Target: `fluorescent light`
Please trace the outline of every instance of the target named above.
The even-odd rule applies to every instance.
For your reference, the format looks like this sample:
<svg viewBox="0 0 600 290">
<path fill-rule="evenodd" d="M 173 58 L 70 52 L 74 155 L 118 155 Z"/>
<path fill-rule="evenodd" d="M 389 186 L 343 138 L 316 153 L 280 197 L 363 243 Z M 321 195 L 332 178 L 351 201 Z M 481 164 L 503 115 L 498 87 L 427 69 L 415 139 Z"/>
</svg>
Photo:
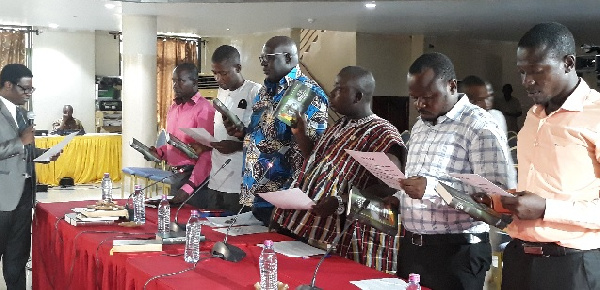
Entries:
<svg viewBox="0 0 600 290">
<path fill-rule="evenodd" d="M 49 23 L 48 26 L 49 28 L 56 29 L 60 26 L 59 25 L 55 23 Z"/>
<path fill-rule="evenodd" d="M 111 3 L 107 3 L 103 6 L 105 6 L 105 8 L 109 9 L 113 9 L 117 6 L 115 4 Z"/>
<path fill-rule="evenodd" d="M 374 9 L 376 7 L 376 3 L 374 2 L 370 2 L 372 3 L 367 3 L 366 2 L 365 7 L 369 9 Z"/>
</svg>

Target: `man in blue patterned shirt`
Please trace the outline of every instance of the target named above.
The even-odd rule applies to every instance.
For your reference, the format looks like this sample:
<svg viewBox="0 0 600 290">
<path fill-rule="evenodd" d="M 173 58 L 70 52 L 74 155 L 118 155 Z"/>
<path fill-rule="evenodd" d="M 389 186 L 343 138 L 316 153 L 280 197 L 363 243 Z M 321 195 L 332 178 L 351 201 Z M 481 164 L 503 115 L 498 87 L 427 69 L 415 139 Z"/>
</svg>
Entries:
<svg viewBox="0 0 600 290">
<path fill-rule="evenodd" d="M 262 87 L 253 102 L 253 111 L 249 126 L 241 130 L 234 127 L 231 122 L 225 121 L 229 134 L 244 139 L 243 153 L 244 159 L 243 177 L 241 195 L 241 203 L 252 206 L 252 213 L 267 226 L 270 222 L 273 205 L 260 198 L 256 193 L 277 191 L 289 187 L 294 173 L 301 168 L 304 158 L 301 152 L 311 152 L 314 143 L 323 133 L 327 126 L 327 113 L 328 101 L 326 95 L 316 82 L 303 75 L 298 64 L 298 56 L 296 44 L 291 38 L 284 36 L 275 36 L 268 40 L 263 47 L 259 60 L 266 78 Z M 306 130 L 294 130 L 275 116 L 274 111 L 291 83 L 295 79 L 310 87 L 316 95 L 310 104 L 307 111 L 299 117 L 306 118 Z"/>
<path fill-rule="evenodd" d="M 514 188 L 516 181 L 512 178 L 514 169 L 508 150 L 506 137 L 489 114 L 479 107 L 470 103 L 466 96 L 457 93 L 456 78 L 453 64 L 445 55 L 438 53 L 429 53 L 421 56 L 410 66 L 407 79 L 409 91 L 420 117 L 412 128 L 406 168 L 407 179 L 401 181 L 403 189 L 391 199 L 400 206 L 402 224 L 405 230 L 398 253 L 398 277 L 408 278 L 409 273 L 420 273 L 422 285 L 434 289 L 482 289 L 486 272 L 491 264 L 491 247 L 489 243 L 489 225 L 474 220 L 467 214 L 447 206 L 434 189 L 438 182 L 442 182 L 467 193 L 474 193 L 475 189 L 448 176 L 452 173 L 476 173 L 505 188 Z"/>
</svg>

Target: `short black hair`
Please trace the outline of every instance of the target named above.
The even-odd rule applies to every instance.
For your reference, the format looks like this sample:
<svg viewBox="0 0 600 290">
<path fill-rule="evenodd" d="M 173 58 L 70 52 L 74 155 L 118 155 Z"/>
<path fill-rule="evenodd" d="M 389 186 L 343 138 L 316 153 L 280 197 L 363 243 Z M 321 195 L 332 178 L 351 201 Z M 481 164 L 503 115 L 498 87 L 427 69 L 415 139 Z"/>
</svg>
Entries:
<svg viewBox="0 0 600 290">
<path fill-rule="evenodd" d="M 566 26 L 556 22 L 549 22 L 545 23 L 541 23 L 536 25 L 524 34 L 518 42 L 518 48 L 545 48 L 548 55 L 553 57 L 562 58 L 567 55 L 575 55 L 576 51 L 575 43 L 573 35 Z"/>
<path fill-rule="evenodd" d="M 480 86 L 486 86 L 486 82 L 482 79 L 474 75 L 470 75 L 466 77 L 461 81 L 463 87 Z"/>
<path fill-rule="evenodd" d="M 197 81 L 198 79 L 198 69 L 196 65 L 192 63 L 182 63 L 178 65 L 177 64 L 176 71 L 187 71 L 190 75 L 190 77 L 193 81 Z"/>
<path fill-rule="evenodd" d="M 238 50 L 234 47 L 229 45 L 223 45 L 219 47 L 214 51 L 214 52 L 211 59 L 213 63 L 220 63 L 226 61 L 232 64 L 240 64 L 240 54 Z"/>
<path fill-rule="evenodd" d="M 424 54 L 417 58 L 409 68 L 409 74 L 414 74 L 421 73 L 427 69 L 432 69 L 434 72 L 436 77 L 438 77 L 446 81 L 456 79 L 456 75 L 452 61 L 445 55 L 441 53 L 435 52 Z"/>
<path fill-rule="evenodd" d="M 6 64 L 2 69 L 0 73 L 0 87 L 3 87 L 5 82 L 8 81 L 16 85 L 23 77 L 27 77 L 32 78 L 33 76 L 31 70 L 22 64 Z"/>
</svg>

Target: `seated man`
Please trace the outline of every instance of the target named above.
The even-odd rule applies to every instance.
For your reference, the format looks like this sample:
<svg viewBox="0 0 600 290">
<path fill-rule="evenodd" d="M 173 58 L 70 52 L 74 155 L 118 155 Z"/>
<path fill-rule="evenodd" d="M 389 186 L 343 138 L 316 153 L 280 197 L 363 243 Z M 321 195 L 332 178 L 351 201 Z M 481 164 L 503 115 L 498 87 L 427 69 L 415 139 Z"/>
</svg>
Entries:
<svg viewBox="0 0 600 290">
<path fill-rule="evenodd" d="M 398 130 L 390 123 L 374 114 L 371 110 L 372 97 L 375 86 L 375 80 L 370 72 L 360 67 L 350 66 L 341 70 L 336 79 L 335 87 L 331 94 L 331 108 L 344 116 L 328 129 L 317 143 L 292 184 L 298 187 L 317 203 L 311 210 L 288 210 L 276 209 L 274 219 L 282 228 L 281 232 L 314 244 L 329 244 L 341 230 L 345 219 L 343 215 L 348 199 L 351 186 L 365 189 L 378 183 L 377 179 L 347 153 L 345 149 L 367 152 L 389 152 L 398 167 L 402 168 L 405 160 L 406 151 Z M 358 222 L 344 235 L 337 250 L 340 255 L 381 271 L 394 271 L 397 247 L 399 237 L 390 236 L 368 225 Z M 298 125 L 294 130 L 307 130 L 303 118 L 298 118 Z M 390 195 L 396 190 L 388 190 Z"/>
<path fill-rule="evenodd" d="M 63 108 L 63 114 L 62 118 L 55 121 L 52 125 L 52 129 L 51 134 L 63 134 L 68 131 L 73 132 L 77 130 L 84 130 L 83 125 L 82 127 L 81 121 L 73 117 L 73 107 L 70 105 L 65 105 Z"/>
</svg>

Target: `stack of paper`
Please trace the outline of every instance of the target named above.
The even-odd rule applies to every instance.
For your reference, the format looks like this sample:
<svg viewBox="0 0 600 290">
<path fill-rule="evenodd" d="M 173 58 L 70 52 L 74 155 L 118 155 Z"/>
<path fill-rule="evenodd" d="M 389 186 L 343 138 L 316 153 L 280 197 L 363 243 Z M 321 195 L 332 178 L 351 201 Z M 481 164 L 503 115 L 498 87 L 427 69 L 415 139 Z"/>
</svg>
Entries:
<svg viewBox="0 0 600 290">
<path fill-rule="evenodd" d="M 268 228 L 264 226 L 254 225 L 250 226 L 240 226 L 232 227 L 229 231 L 229 236 L 237 236 L 251 234 L 268 232 Z M 218 229 L 214 229 L 214 231 L 226 234 L 227 230 L 227 228 L 216 228 Z"/>
<path fill-rule="evenodd" d="M 401 279 L 397 278 L 382 278 L 380 279 L 372 279 L 356 281 L 351 281 L 351 283 L 355 285 L 359 288 L 363 290 L 368 290 L 391 289 L 402 290 L 407 289 L 408 283 Z"/>
<path fill-rule="evenodd" d="M 235 221 L 234 225 L 242 226 L 243 225 L 262 225 L 262 222 L 256 219 L 252 213 L 253 212 L 248 212 L 237 215 L 237 219 Z M 227 227 L 234 222 L 235 214 L 234 216 L 222 217 L 207 217 L 207 219 L 210 223 L 209 226 L 214 227 Z"/>
</svg>

